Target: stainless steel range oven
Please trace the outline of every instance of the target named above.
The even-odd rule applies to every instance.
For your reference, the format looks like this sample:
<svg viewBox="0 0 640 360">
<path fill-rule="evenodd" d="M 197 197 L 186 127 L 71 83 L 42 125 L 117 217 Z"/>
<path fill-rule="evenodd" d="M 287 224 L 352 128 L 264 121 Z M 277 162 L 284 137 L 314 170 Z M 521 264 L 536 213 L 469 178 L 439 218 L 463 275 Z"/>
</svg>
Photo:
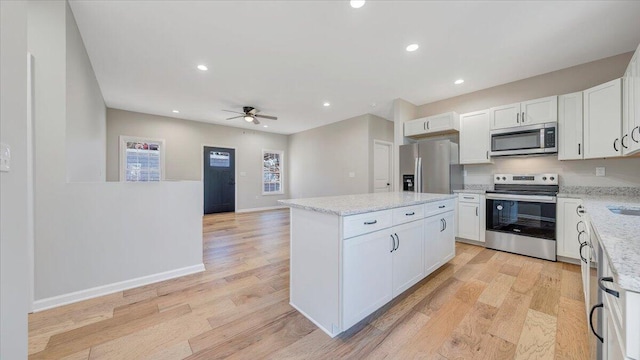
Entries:
<svg viewBox="0 0 640 360">
<path fill-rule="evenodd" d="M 495 190 L 486 192 L 486 247 L 549 260 L 556 261 L 556 197 L 558 190 L 558 174 L 523 175 L 503 174 L 495 174 L 494 179 Z"/>
</svg>

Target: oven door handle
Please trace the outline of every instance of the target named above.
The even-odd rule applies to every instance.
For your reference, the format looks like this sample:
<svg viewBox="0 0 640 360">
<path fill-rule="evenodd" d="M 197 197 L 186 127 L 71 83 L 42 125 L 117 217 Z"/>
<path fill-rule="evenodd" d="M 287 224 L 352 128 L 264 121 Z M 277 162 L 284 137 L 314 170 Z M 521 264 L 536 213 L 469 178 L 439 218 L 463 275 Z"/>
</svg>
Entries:
<svg viewBox="0 0 640 360">
<path fill-rule="evenodd" d="M 555 203 L 556 203 L 556 197 L 552 196 L 534 195 L 528 195 L 522 196 L 524 195 L 504 194 L 486 194 L 486 199 L 497 200 L 511 200 L 527 202 Z"/>
</svg>

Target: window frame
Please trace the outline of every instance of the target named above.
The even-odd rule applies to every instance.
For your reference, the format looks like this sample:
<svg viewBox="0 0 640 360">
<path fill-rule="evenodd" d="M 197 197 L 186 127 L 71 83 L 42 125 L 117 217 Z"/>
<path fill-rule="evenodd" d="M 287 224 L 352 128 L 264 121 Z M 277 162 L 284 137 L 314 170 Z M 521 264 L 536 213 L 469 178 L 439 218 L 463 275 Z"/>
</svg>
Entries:
<svg viewBox="0 0 640 360">
<path fill-rule="evenodd" d="M 261 166 L 262 170 L 261 171 L 261 191 L 263 196 L 276 195 L 283 195 L 284 193 L 284 150 L 277 150 L 263 149 L 262 151 Z M 264 177 L 265 173 L 264 158 L 266 154 L 279 154 L 280 177 L 279 181 L 280 187 L 278 191 L 265 191 L 265 181 Z"/>
<path fill-rule="evenodd" d="M 165 169 L 166 145 L 164 139 L 159 139 L 135 136 L 129 136 L 121 135 L 119 138 L 119 181 L 122 182 L 134 183 L 138 182 L 145 183 L 151 183 L 160 182 L 165 180 Z M 126 151 L 127 142 L 135 142 L 160 143 L 160 180 L 156 181 L 126 181 Z"/>
</svg>

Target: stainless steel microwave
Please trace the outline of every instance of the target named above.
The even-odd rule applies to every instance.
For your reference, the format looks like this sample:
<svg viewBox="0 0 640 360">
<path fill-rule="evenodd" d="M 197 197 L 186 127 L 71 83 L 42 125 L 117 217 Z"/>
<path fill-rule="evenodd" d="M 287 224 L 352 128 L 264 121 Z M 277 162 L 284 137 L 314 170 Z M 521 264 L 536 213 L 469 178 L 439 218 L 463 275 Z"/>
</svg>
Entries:
<svg viewBox="0 0 640 360">
<path fill-rule="evenodd" d="M 490 156 L 496 156 L 547 154 L 557 153 L 557 122 L 539 124 L 494 130 L 490 131 L 491 141 L 491 147 Z"/>
</svg>

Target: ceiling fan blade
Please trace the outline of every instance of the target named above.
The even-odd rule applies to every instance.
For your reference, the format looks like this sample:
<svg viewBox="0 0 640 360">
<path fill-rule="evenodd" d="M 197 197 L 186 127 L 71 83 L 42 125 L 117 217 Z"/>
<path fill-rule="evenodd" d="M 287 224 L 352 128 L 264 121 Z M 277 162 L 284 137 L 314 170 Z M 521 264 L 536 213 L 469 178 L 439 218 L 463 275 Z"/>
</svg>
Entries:
<svg viewBox="0 0 640 360">
<path fill-rule="evenodd" d="M 278 118 L 274 116 L 264 115 L 256 114 L 255 117 L 256 117 L 272 120 L 277 120 Z"/>
<path fill-rule="evenodd" d="M 224 110 L 224 108 L 222 111 L 234 113 L 241 114 L 245 115 L 244 114 L 243 112 L 232 111 L 230 110 Z"/>
<path fill-rule="evenodd" d="M 228 118 L 225 120 L 230 120 L 239 118 L 243 118 L 244 116 L 245 115 L 241 115 L 239 116 Z"/>
<path fill-rule="evenodd" d="M 258 125 L 261 123 L 258 121 L 259 120 L 254 117 L 253 122 L 254 124 Z"/>
</svg>

